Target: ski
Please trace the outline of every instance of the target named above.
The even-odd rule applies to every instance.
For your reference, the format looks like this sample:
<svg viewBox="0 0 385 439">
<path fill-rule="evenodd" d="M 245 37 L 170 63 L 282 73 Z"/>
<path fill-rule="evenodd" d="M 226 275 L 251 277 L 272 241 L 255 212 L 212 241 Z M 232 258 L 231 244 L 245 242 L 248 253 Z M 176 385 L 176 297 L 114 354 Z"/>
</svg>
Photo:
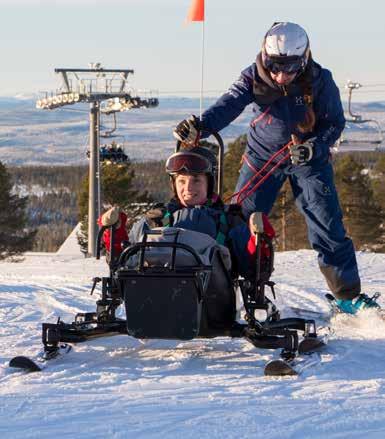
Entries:
<svg viewBox="0 0 385 439">
<path fill-rule="evenodd" d="M 313 319 L 317 322 L 321 322 L 322 326 L 317 328 L 317 337 L 305 337 L 299 342 L 298 351 L 299 355 L 292 359 L 286 360 L 282 358 L 278 359 L 274 359 L 266 363 L 264 370 L 265 376 L 295 376 L 299 375 L 306 369 L 314 366 L 322 362 L 321 357 L 318 351 L 322 350 L 327 345 L 330 335 L 332 334 L 331 319 L 341 313 L 335 303 L 335 298 L 330 294 L 326 294 L 326 298 L 329 302 L 330 312 L 315 311 L 298 307 L 288 307 L 289 312 L 296 315 L 301 318 Z M 385 319 L 385 310 L 381 309 L 376 309 L 377 314 L 383 319 Z M 379 292 L 372 297 L 376 300 L 379 296 Z"/>
<path fill-rule="evenodd" d="M 289 307 L 290 313 L 302 318 L 315 320 L 316 324 L 321 321 L 321 326 L 317 326 L 317 337 L 306 337 L 302 339 L 299 343 L 298 350 L 299 354 L 310 352 L 314 352 L 323 348 L 327 345 L 329 338 L 332 332 L 331 323 L 330 321 L 333 315 L 331 312 L 327 313 L 319 311 L 315 311 L 297 307 Z"/>
<path fill-rule="evenodd" d="M 306 337 L 299 342 L 298 349 L 298 356 L 290 360 L 286 360 L 282 358 L 270 360 L 265 366 L 264 371 L 264 376 L 292 376 L 299 375 L 306 369 L 320 364 L 322 361 L 319 351 L 322 351 L 327 345 L 330 334 L 330 327 L 325 327 L 320 329 L 320 333 L 315 337 Z"/>
<path fill-rule="evenodd" d="M 322 362 L 320 354 L 317 352 L 312 352 L 301 356 L 298 356 L 291 360 L 278 359 L 274 359 L 267 362 L 264 368 L 264 376 L 296 376 L 300 375 L 303 371 L 311 367 L 314 367 Z"/>
<path fill-rule="evenodd" d="M 57 350 L 50 352 L 41 352 L 34 357 L 21 356 L 17 356 L 11 359 L 9 363 L 9 367 L 24 370 L 28 372 L 38 372 L 44 370 L 47 366 L 49 362 L 55 359 L 62 357 L 67 354 L 72 350 L 72 346 L 68 344 L 61 344 Z"/>
<path fill-rule="evenodd" d="M 304 338 L 299 342 L 298 349 L 298 354 L 304 354 L 313 352 L 318 351 L 322 349 L 327 345 L 330 335 L 330 328 L 322 328 L 318 331 L 322 331 L 322 333 L 317 334 L 317 337 L 308 337 Z"/>
<path fill-rule="evenodd" d="M 300 340 L 298 347 L 298 355 L 292 359 L 285 360 L 283 358 L 271 360 L 265 364 L 264 372 L 264 376 L 298 376 L 305 370 L 311 367 L 313 367 L 321 363 L 322 359 L 319 351 L 322 351 L 327 345 L 331 332 L 330 326 L 326 326 L 317 328 L 317 337 L 306 337 Z"/>
<path fill-rule="evenodd" d="M 304 318 L 313 319 L 317 321 L 322 321 L 322 323 L 329 324 L 332 317 L 333 317 L 333 313 L 331 311 L 329 312 L 315 311 L 304 308 L 292 306 L 288 306 L 287 309 L 291 312 L 289 313 L 294 314 L 299 317 Z"/>
</svg>

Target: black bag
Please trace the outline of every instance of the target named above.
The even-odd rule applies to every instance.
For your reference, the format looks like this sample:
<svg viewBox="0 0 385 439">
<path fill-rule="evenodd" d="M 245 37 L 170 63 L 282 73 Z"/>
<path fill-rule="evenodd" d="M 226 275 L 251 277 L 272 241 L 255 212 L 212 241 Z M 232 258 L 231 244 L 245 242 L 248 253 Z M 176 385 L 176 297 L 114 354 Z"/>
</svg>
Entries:
<svg viewBox="0 0 385 439">
<path fill-rule="evenodd" d="M 127 249 L 121 259 L 123 264 L 115 273 L 124 298 L 126 311 L 127 328 L 129 335 L 139 338 L 191 339 L 199 336 L 213 336 L 233 323 L 235 316 L 235 296 L 230 276 L 231 262 L 229 251 L 207 235 L 198 232 L 173 228 L 164 228 L 145 233 L 142 241 Z"/>
</svg>

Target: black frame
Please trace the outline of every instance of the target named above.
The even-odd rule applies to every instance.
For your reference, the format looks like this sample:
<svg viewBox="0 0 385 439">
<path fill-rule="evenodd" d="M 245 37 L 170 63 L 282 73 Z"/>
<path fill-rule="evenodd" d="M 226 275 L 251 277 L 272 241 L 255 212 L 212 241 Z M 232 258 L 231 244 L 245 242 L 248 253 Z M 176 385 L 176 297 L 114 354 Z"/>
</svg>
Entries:
<svg viewBox="0 0 385 439">
<path fill-rule="evenodd" d="M 117 259 L 114 253 L 114 239 L 116 226 L 104 226 L 100 229 L 97 238 L 96 258 L 100 259 L 101 239 L 106 229 L 110 228 L 111 235 L 109 254 L 109 276 L 101 278 L 96 276 L 93 280 L 92 295 L 97 284 L 102 282 L 102 298 L 96 301 L 96 312 L 77 314 L 73 322 L 69 324 L 63 322 L 59 319 L 57 323 L 43 323 L 42 338 L 46 358 L 53 356 L 58 351 L 60 343 L 80 343 L 92 338 L 110 336 L 116 334 L 128 334 L 129 322 L 116 317 L 116 309 L 125 302 L 124 291 L 124 279 L 154 278 L 158 282 L 172 278 L 174 279 L 186 277 L 196 279 L 198 295 L 197 299 L 198 303 L 204 294 L 205 277 L 210 276 L 211 267 L 203 264 L 199 256 L 193 248 L 181 243 L 148 242 L 146 233 L 142 242 L 126 247 Z M 264 292 L 267 286 L 275 299 L 274 282 L 270 281 L 270 276 L 273 270 L 274 249 L 271 240 L 263 233 L 256 233 L 256 263 L 255 276 L 249 279 L 233 280 L 232 287 L 234 298 L 238 285 L 241 289 L 245 310 L 245 324 L 238 323 L 235 319 L 223 328 L 206 327 L 197 331 L 191 331 L 189 338 L 211 338 L 219 336 L 240 337 L 245 338 L 257 348 L 266 349 L 281 349 L 281 357 L 286 360 L 294 358 L 298 352 L 299 344 L 298 331 L 302 331 L 305 340 L 317 338 L 315 321 L 298 318 L 281 318 L 278 310 Z M 171 264 L 167 267 L 146 267 L 144 263 L 146 249 L 151 247 L 169 247 L 172 251 Z M 182 249 L 190 253 L 197 262 L 196 266 L 183 267 L 176 264 L 176 249 Z M 218 133 L 213 133 L 219 144 L 218 161 L 218 193 L 222 189 L 223 157 L 223 142 Z M 267 265 L 262 266 L 261 249 L 262 242 L 266 242 L 270 252 L 270 258 Z M 138 264 L 123 273 L 121 269 L 129 258 L 139 253 Z M 266 313 L 266 318 L 263 322 L 255 318 L 255 311 L 263 309 Z M 177 142 L 176 151 L 180 149 L 181 143 Z"/>
</svg>

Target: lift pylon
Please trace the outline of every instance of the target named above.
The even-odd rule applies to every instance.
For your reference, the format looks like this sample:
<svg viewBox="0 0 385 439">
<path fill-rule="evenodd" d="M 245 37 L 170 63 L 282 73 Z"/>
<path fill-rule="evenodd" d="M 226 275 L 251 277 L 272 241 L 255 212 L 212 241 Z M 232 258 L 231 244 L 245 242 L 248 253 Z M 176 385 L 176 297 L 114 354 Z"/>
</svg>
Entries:
<svg viewBox="0 0 385 439">
<path fill-rule="evenodd" d="M 100 168 L 99 164 L 100 134 L 100 122 L 101 102 L 107 103 L 102 111 L 107 114 L 113 113 L 117 111 L 125 111 L 135 108 L 144 108 L 156 107 L 159 103 L 158 98 L 152 96 L 145 98 L 138 96 L 134 89 L 130 88 L 127 81 L 129 75 L 135 72 L 131 69 L 103 69 L 100 63 L 92 63 L 88 69 L 80 68 L 56 68 L 55 72 L 62 77 L 62 86 L 54 93 L 47 93 L 35 103 L 38 109 L 53 109 L 82 102 L 90 104 L 90 142 L 89 149 L 90 153 L 89 168 L 89 198 L 88 221 L 88 255 L 96 257 L 96 241 L 98 229 L 97 219 L 100 214 Z"/>
</svg>

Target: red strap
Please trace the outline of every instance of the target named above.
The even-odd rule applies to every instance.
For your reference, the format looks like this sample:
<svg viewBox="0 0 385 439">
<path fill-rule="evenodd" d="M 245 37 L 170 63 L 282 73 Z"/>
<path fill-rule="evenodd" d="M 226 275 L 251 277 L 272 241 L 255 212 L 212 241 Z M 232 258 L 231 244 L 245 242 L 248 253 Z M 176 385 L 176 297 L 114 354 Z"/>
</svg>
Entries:
<svg viewBox="0 0 385 439">
<path fill-rule="evenodd" d="M 275 158 L 281 154 L 292 145 L 292 140 L 283 147 L 272 155 L 268 161 L 263 165 L 261 169 L 257 169 L 251 164 L 246 155 L 243 156 L 242 159 L 254 172 L 254 174 L 244 186 L 237 192 L 226 198 L 225 202 L 232 198 L 236 196 L 237 197 L 236 202 L 238 204 L 242 204 L 245 199 L 247 198 L 260 187 L 261 184 L 284 162 L 290 157 L 289 153 L 284 155 L 281 159 L 262 176 L 262 173 L 271 165 Z M 255 185 L 248 189 L 253 183 Z M 246 195 L 242 195 L 245 193 L 246 191 Z M 255 179 L 257 181 L 255 184 Z"/>
<path fill-rule="evenodd" d="M 275 170 L 284 162 L 290 157 L 290 154 L 288 153 L 277 162 L 262 178 L 255 183 L 255 185 L 244 194 L 244 193 L 243 189 L 241 192 L 237 197 L 237 204 L 242 204 L 245 199 L 247 198 L 258 189 Z M 240 196 L 243 195 L 242 197 Z"/>
</svg>

